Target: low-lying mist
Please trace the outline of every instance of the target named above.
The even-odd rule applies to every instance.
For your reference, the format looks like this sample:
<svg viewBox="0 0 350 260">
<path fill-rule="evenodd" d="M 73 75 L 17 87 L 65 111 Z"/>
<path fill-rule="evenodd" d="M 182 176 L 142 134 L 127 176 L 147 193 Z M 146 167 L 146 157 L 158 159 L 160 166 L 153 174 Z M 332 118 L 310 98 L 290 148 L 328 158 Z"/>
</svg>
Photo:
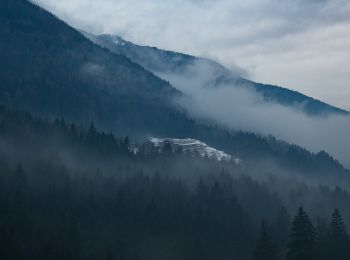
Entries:
<svg viewBox="0 0 350 260">
<path fill-rule="evenodd" d="M 189 97 L 176 101 L 185 108 L 194 117 L 212 121 L 235 130 L 251 131 L 264 135 L 272 135 L 284 140 L 304 147 L 314 152 L 325 150 L 337 159 L 348 168 L 350 168 L 350 116 L 337 115 L 309 116 L 304 113 L 299 105 L 292 107 L 287 107 L 277 103 L 271 102 L 266 102 L 260 94 L 248 87 L 243 85 L 228 84 L 226 83 L 217 85 L 217 72 L 212 70 L 210 66 L 206 66 L 203 62 L 198 62 L 193 65 L 184 73 L 156 73 L 162 78 L 169 81 L 172 85 Z"/>
</svg>

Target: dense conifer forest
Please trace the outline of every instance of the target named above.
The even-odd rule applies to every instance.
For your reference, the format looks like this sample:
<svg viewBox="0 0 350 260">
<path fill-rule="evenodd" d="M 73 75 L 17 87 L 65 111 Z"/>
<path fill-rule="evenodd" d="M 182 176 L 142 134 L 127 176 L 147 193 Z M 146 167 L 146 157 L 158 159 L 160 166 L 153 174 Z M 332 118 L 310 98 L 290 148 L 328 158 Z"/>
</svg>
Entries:
<svg viewBox="0 0 350 260">
<path fill-rule="evenodd" d="M 63 118 L 52 121 L 38 119 L 25 112 L 13 112 L 1 106 L 0 113 L 0 223 L 1 259 L 218 259 L 344 259 L 348 259 L 349 241 L 346 226 L 350 218 L 349 202 L 350 194 L 341 188 L 304 184 L 295 179 L 271 173 L 263 174 L 252 168 L 239 166 L 232 162 L 219 162 L 193 154 L 186 154 L 179 150 L 174 151 L 168 147 L 160 151 L 156 148 L 134 143 L 127 137 L 117 138 L 112 134 L 101 133 L 92 124 L 88 129 L 68 123 Z"/>
<path fill-rule="evenodd" d="M 269 136 L 229 129 L 211 122 L 194 119 L 172 101 L 182 94 L 166 82 L 120 53 L 114 53 L 91 42 L 78 31 L 45 10 L 26 0 L 0 0 L 0 260 L 169 260 L 173 259 L 210 260 L 345 260 L 350 259 L 350 242 L 347 228 L 350 223 L 350 172 L 325 151 L 313 152 Z M 153 137 L 195 138 L 240 159 L 239 163 L 233 160 L 217 160 L 167 144 L 159 148 L 146 139 Z M 318 111 L 320 103 L 309 109 Z"/>
</svg>

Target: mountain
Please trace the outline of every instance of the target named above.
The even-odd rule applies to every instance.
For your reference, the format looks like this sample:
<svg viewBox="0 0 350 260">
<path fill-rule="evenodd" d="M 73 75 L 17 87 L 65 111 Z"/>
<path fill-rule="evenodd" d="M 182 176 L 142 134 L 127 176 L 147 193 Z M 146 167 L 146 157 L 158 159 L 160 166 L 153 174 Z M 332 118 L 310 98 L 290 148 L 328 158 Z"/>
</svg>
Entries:
<svg viewBox="0 0 350 260">
<path fill-rule="evenodd" d="M 340 163 L 325 152 L 312 153 L 298 146 L 291 145 L 271 137 L 260 136 L 252 133 L 230 131 L 217 126 L 200 123 L 191 118 L 182 110 L 172 103 L 173 99 L 183 94 L 168 83 L 123 55 L 112 52 L 93 43 L 76 30 L 41 8 L 25 0 L 1 0 L 0 5 L 0 81 L 0 102 L 10 109 L 21 110 L 28 110 L 36 116 L 47 118 L 63 117 L 68 121 L 86 126 L 93 122 L 99 129 L 121 135 L 126 135 L 144 140 L 150 136 L 182 139 L 189 138 L 199 140 L 209 146 L 238 158 L 259 168 L 269 171 L 272 167 L 284 171 L 302 175 L 335 177 L 350 174 Z M 180 65 L 186 61 L 179 61 Z"/>
<path fill-rule="evenodd" d="M 41 8 L 23 0 L 0 0 L 0 259 L 9 260 L 109 260 L 118 259 L 129 260 L 176 259 L 189 260 L 276 259 L 280 260 L 304 253 L 304 259 L 349 259 L 350 250 L 346 227 L 350 220 L 350 172 L 325 151 L 314 153 L 271 136 L 263 136 L 252 133 L 230 130 L 194 120 L 171 102 L 183 94 L 168 83 L 126 57 L 94 44 L 72 28 Z M 292 215 L 299 208 L 292 222 Z"/>
<path fill-rule="evenodd" d="M 12 108 L 21 109 L 27 109 L 39 115 L 52 117 L 61 116 L 74 121 L 86 123 L 93 121 L 104 129 L 111 129 L 122 132 L 153 132 L 158 135 L 167 130 L 165 126 L 159 123 L 164 118 L 177 118 L 177 113 L 171 103 L 171 98 L 180 93 L 167 83 L 133 62 L 124 56 L 114 54 L 93 44 L 74 29 L 58 19 L 53 15 L 27 1 L 21 0 L 5 0 L 0 2 L 0 62 L 1 70 L 0 101 Z"/>
<path fill-rule="evenodd" d="M 285 106 L 300 107 L 306 114 L 314 116 L 333 114 L 349 114 L 349 112 L 330 105 L 292 90 L 276 86 L 254 82 L 240 76 L 214 61 L 204 58 L 200 58 L 180 53 L 158 49 L 154 47 L 142 46 L 134 44 L 116 35 L 100 35 L 96 36 L 87 33 L 83 33 L 94 42 L 118 54 L 124 55 L 162 78 L 172 83 L 174 77 L 179 77 L 195 79 L 203 78 L 203 74 L 206 74 L 203 87 L 209 87 L 232 86 L 232 87 L 241 86 L 257 92 L 268 102 L 276 102 Z"/>
</svg>

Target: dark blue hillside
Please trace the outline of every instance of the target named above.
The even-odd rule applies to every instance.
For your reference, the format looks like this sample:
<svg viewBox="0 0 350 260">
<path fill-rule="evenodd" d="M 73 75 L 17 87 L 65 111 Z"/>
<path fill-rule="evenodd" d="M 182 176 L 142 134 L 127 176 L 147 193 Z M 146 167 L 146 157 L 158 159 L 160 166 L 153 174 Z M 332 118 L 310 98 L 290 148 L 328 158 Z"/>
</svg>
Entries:
<svg viewBox="0 0 350 260">
<path fill-rule="evenodd" d="M 234 133 L 218 127 L 204 125 L 192 119 L 172 104 L 172 97 L 182 94 L 166 82 L 124 56 L 114 53 L 91 42 L 74 29 L 44 10 L 24 0 L 1 0 L 0 8 L 0 101 L 10 109 L 27 110 L 35 115 L 44 118 L 64 117 L 68 121 L 87 126 L 93 121 L 100 130 L 144 139 L 150 136 L 200 139 L 211 146 L 241 158 L 257 167 L 267 160 L 272 161 L 279 167 L 301 174 L 313 174 L 327 176 L 342 176 L 349 173 L 340 163 L 328 155 L 320 157 L 299 147 L 253 134 L 240 132 Z M 172 58 L 178 68 L 191 61 L 194 57 L 179 55 L 187 59 L 178 59 L 175 53 L 162 52 L 165 60 Z"/>
</svg>

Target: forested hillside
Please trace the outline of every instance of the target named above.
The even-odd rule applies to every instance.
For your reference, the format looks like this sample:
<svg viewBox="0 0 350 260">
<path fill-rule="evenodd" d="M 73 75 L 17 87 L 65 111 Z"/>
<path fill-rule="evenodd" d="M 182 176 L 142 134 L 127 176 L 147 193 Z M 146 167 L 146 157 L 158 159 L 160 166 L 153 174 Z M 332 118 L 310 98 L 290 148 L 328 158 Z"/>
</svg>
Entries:
<svg viewBox="0 0 350 260">
<path fill-rule="evenodd" d="M 299 147 L 290 145 L 269 137 L 262 137 L 252 133 L 234 132 L 217 127 L 199 123 L 188 117 L 186 113 L 172 104 L 172 97 L 182 94 L 168 84 L 123 56 L 115 54 L 92 43 L 77 31 L 44 10 L 24 0 L 3 0 L 0 4 L 0 64 L 2 68 L 0 72 L 0 101 L 9 107 L 18 110 L 27 110 L 36 115 L 52 119 L 58 117 L 87 126 L 93 121 L 100 129 L 120 135 L 127 135 L 143 140 L 151 136 L 162 137 L 193 138 L 203 141 L 213 147 L 229 153 L 255 165 L 261 164 L 268 171 L 277 167 L 299 174 L 328 176 L 332 182 L 335 176 L 349 174 L 340 164 L 326 153 L 313 154 Z"/>
<path fill-rule="evenodd" d="M 195 120 L 173 102 L 175 98 L 185 95 L 154 74 L 152 70 L 184 70 L 196 57 L 133 45 L 118 38 L 113 38 L 118 49 L 94 44 L 79 32 L 45 10 L 26 0 L 0 0 L 0 260 L 197 260 L 350 260 L 350 240 L 347 230 L 350 220 L 350 172 L 325 151 L 313 153 L 301 147 L 267 136 L 230 129 L 210 122 Z M 306 102 L 304 109 L 309 115 L 342 114 L 348 113 L 289 90 L 248 82 L 267 99 L 273 99 L 285 105 Z M 226 72 L 215 80 L 247 81 L 233 76 L 219 64 L 213 64 Z"/>
<path fill-rule="evenodd" d="M 347 236 L 341 215 L 336 211 L 330 224 L 330 216 L 336 206 L 343 215 L 345 223 L 350 222 L 350 212 L 348 206 L 350 194 L 343 189 L 324 186 L 309 186 L 292 178 L 273 173 L 257 175 L 256 169 L 238 165 L 233 162 L 219 162 L 167 149 L 159 150 L 146 148 L 141 144 L 132 144 L 128 137 L 117 138 L 112 134 L 101 133 L 92 125 L 86 129 L 58 118 L 52 122 L 33 117 L 28 113 L 12 112 L 1 106 L 0 113 L 0 222 L 1 259 L 217 259 L 252 259 L 267 259 L 260 256 L 268 254 L 269 259 L 284 259 L 285 255 L 301 255 L 316 256 L 320 259 L 348 259 L 338 257 L 338 251 L 342 250 L 341 257 L 345 257 L 349 249 Z M 311 218 L 301 208 L 295 220 L 290 221 L 300 205 L 305 207 Z M 305 247 L 298 244 L 299 239 L 306 239 L 309 244 Z M 129 148 L 139 146 L 138 152 Z M 305 258 L 287 258 L 292 259 L 309 259 Z"/>
<path fill-rule="evenodd" d="M 139 133 L 152 131 L 160 133 L 170 129 L 163 125 L 159 124 L 160 119 L 170 117 L 179 118 L 171 104 L 170 97 L 179 93 L 169 85 L 130 60 L 123 56 L 113 54 L 93 44 L 74 29 L 42 9 L 24 0 L 3 0 L 0 4 L 0 60 L 1 72 L 0 101 L 18 109 L 27 109 L 44 116 L 64 116 L 75 121 L 84 123 L 92 121 L 104 128 L 113 129 L 114 131 Z M 123 129 L 117 129 L 117 125 Z"/>
</svg>

